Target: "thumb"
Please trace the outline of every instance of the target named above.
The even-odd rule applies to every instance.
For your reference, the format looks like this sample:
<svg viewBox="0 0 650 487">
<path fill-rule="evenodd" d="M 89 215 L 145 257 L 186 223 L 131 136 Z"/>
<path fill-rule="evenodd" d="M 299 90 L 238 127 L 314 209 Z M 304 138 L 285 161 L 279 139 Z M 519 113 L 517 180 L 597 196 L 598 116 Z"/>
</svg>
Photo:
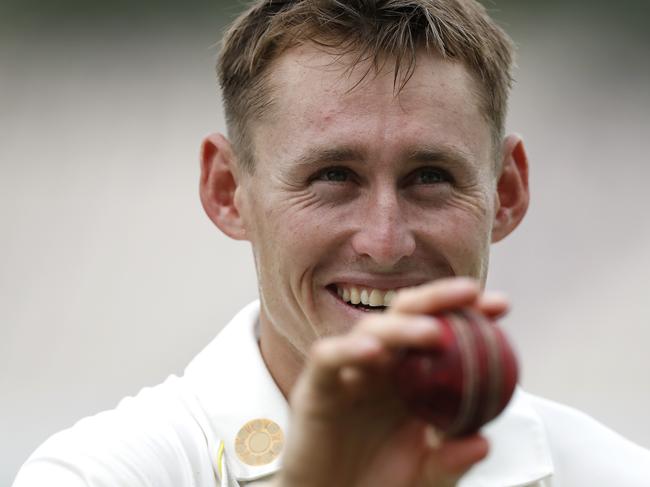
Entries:
<svg viewBox="0 0 650 487">
<path fill-rule="evenodd" d="M 475 435 L 468 437 L 449 439 L 444 441 L 438 445 L 432 445 L 429 453 L 425 456 L 422 473 L 423 483 L 417 487 L 454 487 L 463 475 L 475 464 L 486 457 L 489 449 L 487 440 L 483 436 Z"/>
</svg>

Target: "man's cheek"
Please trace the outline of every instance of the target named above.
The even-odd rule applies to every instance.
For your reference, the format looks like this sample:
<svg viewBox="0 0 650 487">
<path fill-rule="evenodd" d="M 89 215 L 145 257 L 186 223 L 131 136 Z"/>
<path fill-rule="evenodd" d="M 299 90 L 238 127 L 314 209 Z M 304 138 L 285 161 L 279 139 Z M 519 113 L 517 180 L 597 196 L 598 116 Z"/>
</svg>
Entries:
<svg viewBox="0 0 650 487">
<path fill-rule="evenodd" d="M 458 218 L 474 220 L 476 223 L 484 222 L 489 215 L 492 207 L 494 203 L 489 192 L 486 191 L 484 185 L 477 185 L 468 188 L 464 188 L 463 191 L 455 191 L 453 195 L 447 202 L 446 207 L 448 212 L 455 214 Z"/>
<path fill-rule="evenodd" d="M 449 225 L 439 233 L 436 242 L 436 250 L 440 252 L 448 262 L 456 275 L 466 275 L 479 277 L 489 246 L 489 232 L 484 225 L 471 220 L 452 219 L 454 225 Z"/>
</svg>

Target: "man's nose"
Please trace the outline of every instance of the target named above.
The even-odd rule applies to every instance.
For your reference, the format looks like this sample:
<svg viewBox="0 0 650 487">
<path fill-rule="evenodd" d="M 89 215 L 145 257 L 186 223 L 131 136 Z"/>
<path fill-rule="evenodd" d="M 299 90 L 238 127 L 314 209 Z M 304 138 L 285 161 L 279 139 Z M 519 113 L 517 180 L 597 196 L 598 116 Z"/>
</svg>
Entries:
<svg viewBox="0 0 650 487">
<path fill-rule="evenodd" d="M 382 267 L 393 268 L 400 260 L 413 254 L 416 247 L 415 238 L 409 226 L 407 216 L 401 207 L 398 195 L 393 191 L 384 191 L 368 199 L 359 215 L 360 220 L 358 229 L 352 239 L 352 247 L 358 255 L 370 257 L 375 263 Z"/>
</svg>

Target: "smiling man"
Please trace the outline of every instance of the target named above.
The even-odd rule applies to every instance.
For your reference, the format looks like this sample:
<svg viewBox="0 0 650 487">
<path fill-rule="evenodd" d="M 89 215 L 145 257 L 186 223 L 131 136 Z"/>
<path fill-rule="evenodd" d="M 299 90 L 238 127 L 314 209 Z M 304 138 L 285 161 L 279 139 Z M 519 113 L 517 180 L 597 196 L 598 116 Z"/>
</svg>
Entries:
<svg viewBox="0 0 650 487">
<path fill-rule="evenodd" d="M 261 348 L 267 364 L 284 393 L 288 394 L 311 346 L 318 338 L 348 332 L 363 316 L 401 288 L 417 286 L 442 277 L 469 276 L 483 283 L 487 273 L 489 244 L 506 236 L 522 218 L 527 206 L 526 160 L 521 140 L 516 136 L 507 137 L 503 147 L 494 148 L 493 128 L 484 112 L 478 83 L 465 66 L 419 48 L 406 84 L 397 87 L 393 63 L 357 61 L 354 54 L 340 55 L 312 42 L 293 47 L 276 60 L 263 88 L 273 94 L 266 111 L 247 126 L 248 149 L 253 153 L 251 167 L 243 166 L 227 139 L 217 135 L 207 138 L 203 152 L 202 200 L 209 216 L 227 235 L 252 242 L 259 279 Z"/>
<path fill-rule="evenodd" d="M 94 486 L 120 485 L 165 487 L 263 485 L 279 487 L 402 487 L 607 486 L 646 486 L 650 480 L 650 455 L 583 414 L 518 390 L 506 411 L 477 435 L 448 440 L 408 411 L 395 392 L 392 377 L 396 354 L 407 347 L 432 347 L 442 341 L 437 313 L 468 306 L 491 318 L 508 311 L 504 297 L 484 292 L 491 244 L 504 238 L 519 225 L 528 207 L 528 162 L 521 137 L 503 134 L 512 59 L 512 44 L 479 4 L 469 0 L 260 1 L 238 18 L 226 35 L 219 65 L 230 138 L 215 133 L 205 139 L 201 151 L 200 198 L 209 217 L 228 237 L 251 242 L 259 281 L 259 301 L 247 306 L 188 367 L 185 374 L 123 401 L 116 409 L 85 420 L 50 439 L 32 455 L 17 477 L 15 487 L 39 485 Z"/>
</svg>

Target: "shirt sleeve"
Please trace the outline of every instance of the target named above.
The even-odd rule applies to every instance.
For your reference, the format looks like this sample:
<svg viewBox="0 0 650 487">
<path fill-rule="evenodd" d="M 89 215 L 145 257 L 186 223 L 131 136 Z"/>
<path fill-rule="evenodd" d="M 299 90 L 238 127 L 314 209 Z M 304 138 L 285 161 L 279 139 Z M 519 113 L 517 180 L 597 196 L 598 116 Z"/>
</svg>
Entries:
<svg viewBox="0 0 650 487">
<path fill-rule="evenodd" d="M 66 487 L 87 487 L 88 484 L 72 465 L 68 465 L 58 464 L 57 459 L 51 459 L 43 458 L 31 460 L 24 465 L 15 480 L 13 486 L 24 487 L 32 487 L 48 485 Z"/>
<path fill-rule="evenodd" d="M 175 392 L 171 380 L 159 386 L 145 389 L 137 397 L 124 399 L 115 409 L 81 420 L 71 428 L 56 434 L 50 438 L 34 452 L 20 470 L 12 487 L 60 486 L 65 487 L 211 487 L 216 485 L 214 472 L 204 433 Z"/>
</svg>

